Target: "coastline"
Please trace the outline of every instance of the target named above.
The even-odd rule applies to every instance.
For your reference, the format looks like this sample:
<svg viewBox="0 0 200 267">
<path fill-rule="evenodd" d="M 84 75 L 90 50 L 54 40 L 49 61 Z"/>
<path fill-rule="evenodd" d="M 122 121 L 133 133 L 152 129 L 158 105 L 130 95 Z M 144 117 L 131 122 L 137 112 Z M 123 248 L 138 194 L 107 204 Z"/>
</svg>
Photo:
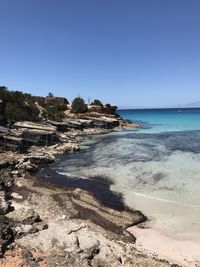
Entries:
<svg viewBox="0 0 200 267">
<path fill-rule="evenodd" d="M 134 235 L 128 233 L 126 230 L 130 225 L 140 223 L 146 219 L 139 211 L 117 211 L 101 204 L 92 194 L 80 189 L 62 188 L 55 186 L 50 183 L 40 182 L 37 178 L 32 177 L 18 180 L 14 189 L 15 197 L 12 201 L 16 211 L 14 215 L 10 213 L 9 217 L 13 218 L 20 213 L 22 208 L 26 210 L 34 209 L 36 213 L 40 214 L 43 221 L 48 224 L 48 229 L 36 233 L 23 236 L 15 241 L 17 249 L 28 248 L 35 258 L 35 251 L 40 251 L 42 259 L 42 266 L 53 266 L 61 260 L 63 261 L 67 258 L 69 266 L 107 266 L 106 264 L 110 264 L 109 266 L 130 266 L 134 265 L 143 266 L 170 266 L 167 262 L 161 260 L 157 260 L 150 256 L 146 258 L 145 254 L 138 252 L 135 248 L 135 239 Z M 57 266 L 63 266 L 58 264 Z"/>
<path fill-rule="evenodd" d="M 141 265 L 150 266 L 169 266 L 169 263 L 164 260 L 155 259 L 155 257 L 151 256 L 146 257 L 144 252 L 140 253 L 135 247 L 135 238 L 133 234 L 129 233 L 126 229 L 131 226 L 145 221 L 146 217 L 139 211 L 133 211 L 124 206 L 119 196 L 117 196 L 118 203 L 120 202 L 121 206 L 110 207 L 104 204 L 97 199 L 89 192 L 90 190 L 77 189 L 75 185 L 73 189 L 67 187 L 58 189 L 56 185 L 49 184 L 44 181 L 40 182 L 34 175 L 28 177 L 27 172 L 20 172 L 12 171 L 13 177 L 15 181 L 15 186 L 11 189 L 12 193 L 12 198 L 11 202 L 15 212 L 9 212 L 6 216 L 12 220 L 15 218 L 16 214 L 20 214 L 22 209 L 32 209 L 38 213 L 42 221 L 48 224 L 48 229 L 37 230 L 36 233 L 24 233 L 21 228 L 21 236 L 15 240 L 13 253 L 16 254 L 15 249 L 22 250 L 27 246 L 32 254 L 38 247 L 42 240 L 46 242 L 46 238 L 42 237 L 45 231 L 51 228 L 52 223 L 54 224 L 53 229 L 61 227 L 63 231 L 66 231 L 69 221 L 66 225 L 66 218 L 71 220 L 80 231 L 85 228 L 85 223 L 87 221 L 88 237 L 91 243 L 91 226 L 95 236 L 101 232 L 100 241 L 103 238 L 106 243 L 105 247 L 115 246 L 121 241 L 120 248 L 110 256 L 108 263 L 113 262 L 111 266 L 118 266 L 119 262 L 124 266 L 129 266 L 131 262 L 137 263 Z M 54 147 L 53 152 L 50 147 L 50 154 L 57 155 L 71 151 L 79 151 L 79 147 L 75 141 L 69 145 L 64 144 L 60 147 L 58 146 L 56 152 Z M 77 194 L 79 203 L 76 210 L 72 212 L 73 215 L 78 213 L 79 217 L 63 214 L 63 203 L 67 203 L 72 206 L 75 204 L 73 202 Z M 65 190 L 70 191 L 71 197 L 64 201 L 57 197 L 53 197 L 53 202 L 48 190 L 59 191 L 66 194 Z M 49 156 L 47 152 L 47 157 L 38 162 L 33 155 L 32 159 L 36 160 L 39 165 L 53 162 L 53 160 L 49 160 Z M 46 211 L 46 204 L 50 202 L 53 203 L 59 203 L 55 209 Z M 53 246 L 49 240 L 49 246 L 45 253 L 43 264 L 47 258 L 47 254 L 52 253 Z M 9 250 L 6 255 L 4 260 L 0 261 L 0 266 L 9 266 L 5 265 L 11 251 Z M 123 256 L 124 258 L 119 260 L 116 254 L 122 253 L 121 249 L 130 251 Z M 93 208 L 89 205 L 95 202 L 95 212 L 104 210 L 102 214 L 94 216 Z M 105 256 L 103 250 L 96 258 L 101 261 Z M 18 158 L 18 168 L 23 166 L 24 157 L 22 161 Z M 44 198 L 44 205 L 38 209 L 40 205 L 41 198 Z M 61 214 L 56 210 L 60 204 Z M 30 242 L 36 238 L 31 248 Z M 92 266 L 99 266 L 94 261 Z M 72 259 L 77 257 L 76 252 Z M 76 249 L 74 246 L 74 251 L 78 250 L 76 244 Z M 25 156 L 25 162 L 27 162 L 27 156 Z M 103 130 L 104 133 L 111 131 Z M 55 220 L 55 213 L 57 213 L 57 217 Z M 65 230 L 63 228 L 63 222 L 65 225 Z M 86 257 L 87 262 L 91 260 Z M 28 167 L 29 171 L 34 170 Z M 90 133 L 94 134 L 94 129 Z M 99 135 L 102 130 L 98 130 Z M 107 185 L 107 189 L 112 193 Z M 114 242 L 111 246 L 110 241 Z M 92 221 L 91 218 L 97 218 Z M 47 267 L 52 265 L 43 265 Z M 84 196 L 87 200 L 85 203 Z M 84 223 L 84 227 L 80 226 Z M 68 242 L 68 238 L 64 242 Z M 99 240 L 95 241 L 99 244 Z M 45 249 L 41 247 L 41 251 Z M 78 261 L 82 261 L 81 257 Z M 135 253 L 133 257 L 133 250 Z M 82 209 L 80 205 L 83 205 Z M 62 222 L 60 225 L 60 219 Z M 101 249 L 104 248 L 104 244 Z"/>
<path fill-rule="evenodd" d="M 132 228 L 132 232 L 136 237 L 136 245 L 137 249 L 148 255 L 153 255 L 153 256 L 157 255 L 158 258 L 162 258 L 166 259 L 170 262 L 174 262 L 182 266 L 199 266 L 198 245 L 199 243 L 195 241 L 191 235 L 185 236 L 179 236 L 177 239 L 176 233 L 168 233 L 167 229 L 158 229 L 158 227 L 154 225 L 152 219 L 151 224 L 148 222 L 144 225 Z M 145 209 L 138 209 L 142 211 L 146 214 Z M 192 211 L 187 211 L 191 215 L 191 216 Z M 156 245 L 155 243 L 154 234 L 156 238 Z M 160 200 L 162 199 L 156 199 L 156 202 Z M 153 205 L 154 208 L 159 206 Z M 141 202 L 143 197 L 141 194 Z M 148 201 L 146 201 L 146 205 L 148 205 Z M 135 233 L 133 232 L 135 228 Z M 86 144 L 87 147 L 87 141 Z M 101 179 L 101 177 L 98 178 Z"/>
<path fill-rule="evenodd" d="M 199 247 L 199 241 L 195 240 L 194 236 L 190 235 L 186 236 L 182 235 L 177 236 L 176 232 L 172 233 L 166 229 L 162 228 L 158 228 L 158 225 L 155 225 L 153 220 L 146 222 L 127 229 L 129 231 L 133 234 L 136 238 L 135 248 L 143 254 L 160 259 L 165 259 L 170 262 L 182 266 L 191 266 L 193 267 L 200 266 L 199 259 L 198 251 Z M 95 191 L 94 185 L 91 177 L 88 179 L 81 179 L 83 183 L 92 185 L 89 191 Z M 48 175 L 48 180 L 51 176 L 55 177 L 62 176 L 61 174 L 51 174 L 52 169 L 51 172 L 47 171 Z M 66 173 L 61 180 L 66 179 L 66 185 L 71 183 L 68 178 Z M 74 184 L 79 183 L 76 176 L 71 179 Z M 102 195 L 106 201 L 106 194 L 108 193 L 103 191 Z M 105 204 L 113 204 L 112 198 Z M 103 177 L 98 177 L 98 180 L 93 182 L 101 181 Z M 101 200 L 102 196 L 96 195 L 97 199 Z M 115 209 L 119 206 L 115 203 L 115 205 L 111 207 Z M 146 214 L 145 209 L 138 209 Z M 85 185 L 78 185 L 83 189 Z M 105 182 L 108 184 L 110 183 L 107 179 Z M 143 195 L 141 195 L 140 197 L 142 202 Z M 188 211 L 191 216 L 192 211 Z M 155 202 L 152 206 L 156 207 Z M 157 202 L 161 199 L 156 199 Z M 145 202 L 148 206 L 148 201 Z M 85 145 L 87 146 L 88 141 Z M 112 188 L 112 183 L 110 185 Z M 109 195 L 108 199 L 111 197 Z M 73 187 L 74 185 L 70 185 Z"/>
</svg>

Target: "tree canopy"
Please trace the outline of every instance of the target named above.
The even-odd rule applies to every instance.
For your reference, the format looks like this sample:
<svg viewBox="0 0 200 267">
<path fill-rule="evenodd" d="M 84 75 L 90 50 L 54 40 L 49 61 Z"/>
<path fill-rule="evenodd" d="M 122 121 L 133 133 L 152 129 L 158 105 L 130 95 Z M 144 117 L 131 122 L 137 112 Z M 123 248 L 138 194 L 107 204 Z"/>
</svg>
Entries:
<svg viewBox="0 0 200 267">
<path fill-rule="evenodd" d="M 72 109 L 73 113 L 83 113 L 87 111 L 88 110 L 87 105 L 86 105 L 84 100 L 82 99 L 84 98 L 78 97 L 77 97 L 73 100 L 72 105 Z"/>
<path fill-rule="evenodd" d="M 33 99 L 32 99 L 30 94 L 25 94 L 19 91 L 10 91 L 5 87 L 0 87 L 0 101 L 1 99 L 0 106 L 0 112 L 6 122 L 6 123 L 11 124 L 17 121 L 28 120 L 33 121 L 37 121 L 39 117 L 37 117 L 39 112 L 34 103 Z"/>
<path fill-rule="evenodd" d="M 64 116 L 64 111 L 67 110 L 67 105 L 65 104 L 60 103 L 56 98 L 52 98 L 46 102 L 44 106 L 46 110 L 46 118 L 50 120 L 52 120 L 61 121 Z"/>
<path fill-rule="evenodd" d="M 108 104 L 105 105 L 107 109 L 107 112 L 111 114 L 115 114 L 117 109 L 119 108 L 116 106 L 112 106 L 112 105 L 108 103 Z"/>
<path fill-rule="evenodd" d="M 96 99 L 91 103 L 91 105 L 102 106 L 103 106 L 102 102 L 100 100 Z"/>
<path fill-rule="evenodd" d="M 36 102 L 43 107 L 45 111 L 43 115 L 44 119 L 56 120 L 60 121 L 64 116 L 64 112 L 67 108 L 68 101 L 66 98 L 58 97 L 54 97 L 52 93 L 49 93 L 48 97 L 33 96 L 29 94 L 18 91 L 12 91 L 8 90 L 5 86 L 0 86 L 0 118 L 4 120 L 7 124 L 11 125 L 17 121 L 26 121 L 24 120 L 33 121 L 38 121 L 42 119 L 38 116 L 39 112 L 38 106 L 34 103 Z"/>
<path fill-rule="evenodd" d="M 38 121 L 44 118 L 45 119 L 60 121 L 64 118 L 65 114 L 64 113 L 67 108 L 69 103 L 67 99 L 63 97 L 56 97 L 50 92 L 47 97 L 33 96 L 29 94 L 18 91 L 12 91 L 8 90 L 5 86 L 0 86 L 0 121 L 6 124 L 11 125 L 17 121 Z M 83 98 L 77 96 L 72 103 L 72 113 L 83 113 L 88 111 L 88 107 Z M 103 105 L 101 101 L 96 99 L 90 104 L 92 105 L 101 106 L 106 113 L 115 114 L 117 107 L 109 104 Z M 39 106 L 43 107 L 43 112 L 42 116 L 38 116 L 41 115 L 41 110 Z"/>
</svg>

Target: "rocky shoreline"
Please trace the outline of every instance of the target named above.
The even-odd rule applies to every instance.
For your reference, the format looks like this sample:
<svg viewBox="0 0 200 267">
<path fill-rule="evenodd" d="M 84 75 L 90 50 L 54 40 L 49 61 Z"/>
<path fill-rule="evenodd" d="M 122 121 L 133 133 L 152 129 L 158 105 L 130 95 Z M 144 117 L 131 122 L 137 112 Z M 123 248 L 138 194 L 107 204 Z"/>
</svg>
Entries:
<svg viewBox="0 0 200 267">
<path fill-rule="evenodd" d="M 48 147 L 42 147 L 31 146 L 27 154 L 19 154 L 8 152 L 4 152 L 0 154 L 0 230 L 1 237 L 0 248 L 0 266 L 10 267 L 15 266 L 78 266 L 169 266 L 168 262 L 159 260 L 152 257 L 147 257 L 138 252 L 134 247 L 135 237 L 127 231 L 128 227 L 144 222 L 147 218 L 139 211 L 129 210 L 126 206 L 121 210 L 113 209 L 104 205 L 89 192 L 79 188 L 62 188 L 47 182 L 39 180 L 34 174 L 41 165 L 48 164 L 54 162 L 56 156 L 63 153 L 72 152 L 80 150 L 79 141 L 82 136 L 106 133 L 112 130 L 120 130 L 114 127 L 113 129 L 97 128 L 87 128 L 82 131 L 76 129 L 66 133 L 58 133 L 59 137 L 62 142 Z"/>
</svg>

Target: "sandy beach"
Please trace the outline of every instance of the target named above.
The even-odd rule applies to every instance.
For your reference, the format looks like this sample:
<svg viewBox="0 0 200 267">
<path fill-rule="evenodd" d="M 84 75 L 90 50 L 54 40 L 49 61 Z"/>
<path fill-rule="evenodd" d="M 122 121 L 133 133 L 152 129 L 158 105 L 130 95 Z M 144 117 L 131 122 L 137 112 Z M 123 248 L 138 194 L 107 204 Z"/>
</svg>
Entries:
<svg viewBox="0 0 200 267">
<path fill-rule="evenodd" d="M 173 236 L 165 229 L 156 229 L 151 222 L 151 227 L 148 227 L 148 223 L 143 227 L 137 226 L 127 229 L 136 236 L 136 248 L 140 251 L 149 255 L 153 255 L 159 258 L 165 258 L 170 262 L 174 262 L 182 266 L 189 267 L 200 267 L 200 252 L 199 248 L 200 240 L 200 235 L 195 235 L 194 233 L 180 234 L 174 234 Z"/>
</svg>

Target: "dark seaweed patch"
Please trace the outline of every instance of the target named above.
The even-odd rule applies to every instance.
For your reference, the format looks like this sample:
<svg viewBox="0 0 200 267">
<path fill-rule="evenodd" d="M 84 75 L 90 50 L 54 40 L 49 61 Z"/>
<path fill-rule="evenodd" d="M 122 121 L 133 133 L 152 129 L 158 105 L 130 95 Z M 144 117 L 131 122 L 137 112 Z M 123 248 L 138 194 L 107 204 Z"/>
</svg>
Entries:
<svg viewBox="0 0 200 267">
<path fill-rule="evenodd" d="M 107 177 L 94 176 L 89 179 L 85 179 L 77 177 L 72 177 L 65 175 L 60 174 L 55 171 L 56 170 L 48 169 L 43 169 L 37 174 L 38 178 L 42 179 L 62 187 L 66 187 L 79 188 L 90 192 L 94 194 L 95 197 L 105 205 L 120 211 L 123 211 L 128 209 L 124 202 L 122 194 L 118 193 L 115 193 L 110 190 L 110 186 L 112 185 L 112 181 Z"/>
</svg>

